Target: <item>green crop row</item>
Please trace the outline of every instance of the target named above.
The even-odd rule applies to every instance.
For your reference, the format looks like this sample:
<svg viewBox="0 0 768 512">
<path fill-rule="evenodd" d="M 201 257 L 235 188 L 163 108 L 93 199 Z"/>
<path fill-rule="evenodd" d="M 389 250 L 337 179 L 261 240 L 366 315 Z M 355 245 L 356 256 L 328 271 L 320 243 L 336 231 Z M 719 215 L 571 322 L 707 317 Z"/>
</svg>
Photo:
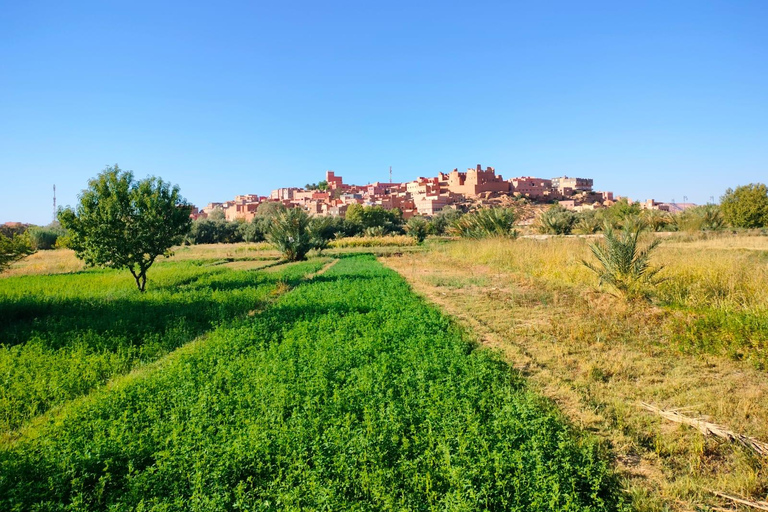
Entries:
<svg viewBox="0 0 768 512">
<path fill-rule="evenodd" d="M 308 272 L 316 270 L 323 263 L 316 261 L 289 267 L 278 273 L 233 271 L 220 266 L 206 266 L 191 262 L 162 262 L 153 267 L 153 286 L 144 294 L 137 293 L 129 274 L 110 270 L 95 270 L 66 275 L 10 277 L 0 282 L 0 433 L 12 430 L 53 407 L 84 394 L 115 376 L 157 359 L 203 333 L 261 306 L 279 280 L 295 281 Z"/>
<path fill-rule="evenodd" d="M 415 296 L 400 277 L 368 257 L 344 258 L 324 274 L 295 288 L 261 313 L 215 330 L 204 342 L 169 355 L 155 371 L 131 375 L 83 400 L 64 407 L 54 419 L 26 431 L 23 438 L 0 449 L 0 510 L 50 510 L 170 511 L 179 510 L 503 510 L 536 511 L 615 510 L 623 505 L 608 463 L 593 441 L 572 431 L 550 405 L 527 390 L 521 378 L 491 352 L 477 349 L 447 318 Z"/>
</svg>

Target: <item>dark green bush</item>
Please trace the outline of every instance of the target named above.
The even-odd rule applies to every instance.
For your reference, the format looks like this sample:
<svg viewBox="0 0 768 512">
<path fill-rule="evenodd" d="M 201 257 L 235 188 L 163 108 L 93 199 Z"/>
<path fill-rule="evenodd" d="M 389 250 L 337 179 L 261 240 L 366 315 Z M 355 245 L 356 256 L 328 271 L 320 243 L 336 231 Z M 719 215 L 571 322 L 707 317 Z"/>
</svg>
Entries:
<svg viewBox="0 0 768 512">
<path fill-rule="evenodd" d="M 46 227 L 34 226 L 29 228 L 28 232 L 33 248 L 36 250 L 49 250 L 55 248 L 58 238 L 65 235 L 66 231 L 62 228 L 58 226 L 48 226 Z"/>
</svg>

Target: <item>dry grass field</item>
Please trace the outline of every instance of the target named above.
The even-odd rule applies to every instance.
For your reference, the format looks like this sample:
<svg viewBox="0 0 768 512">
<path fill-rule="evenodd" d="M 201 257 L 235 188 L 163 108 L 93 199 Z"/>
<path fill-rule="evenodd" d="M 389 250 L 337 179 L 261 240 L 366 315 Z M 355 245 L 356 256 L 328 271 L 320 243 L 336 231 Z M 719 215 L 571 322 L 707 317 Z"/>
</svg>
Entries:
<svg viewBox="0 0 768 512">
<path fill-rule="evenodd" d="M 715 496 L 712 490 L 753 501 L 768 500 L 768 459 L 746 448 L 665 419 L 639 406 L 643 402 L 678 411 L 691 418 L 708 420 L 733 431 L 768 443 L 768 236 L 735 236 L 706 239 L 681 235 L 668 238 L 656 251 L 653 264 L 664 265 L 664 282 L 657 287 L 653 301 L 628 303 L 597 288 L 597 278 L 580 262 L 591 257 L 587 241 L 576 238 L 462 241 L 435 247 L 430 251 L 382 259 L 387 265 L 404 275 L 416 290 L 454 316 L 483 343 L 498 350 L 527 377 L 535 389 L 554 400 L 574 423 L 600 436 L 613 454 L 636 510 L 741 510 L 732 501 Z"/>
</svg>

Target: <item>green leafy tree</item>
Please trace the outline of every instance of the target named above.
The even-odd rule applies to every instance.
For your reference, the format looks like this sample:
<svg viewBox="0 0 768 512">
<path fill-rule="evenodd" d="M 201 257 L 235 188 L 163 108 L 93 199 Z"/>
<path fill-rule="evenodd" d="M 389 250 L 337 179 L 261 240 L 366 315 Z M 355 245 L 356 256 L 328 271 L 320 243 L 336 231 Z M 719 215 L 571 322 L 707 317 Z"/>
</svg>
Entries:
<svg viewBox="0 0 768 512">
<path fill-rule="evenodd" d="M 758 228 L 768 226 L 768 187 L 763 183 L 738 186 L 735 190 L 729 188 L 721 198 L 720 208 L 725 221 L 734 227 L 747 228 Z"/>
<path fill-rule="evenodd" d="M 327 248 L 330 242 L 335 236 L 338 231 L 338 225 L 336 219 L 327 216 L 323 217 L 311 217 L 308 227 L 312 248 L 320 253 Z"/>
<path fill-rule="evenodd" d="M 318 190 L 322 191 L 326 191 L 328 188 L 328 181 L 324 180 L 318 183 L 308 184 L 305 185 L 305 189 L 309 191 Z"/>
<path fill-rule="evenodd" d="M 185 243 L 195 244 L 234 243 L 243 241 L 243 231 L 241 228 L 245 223 L 235 221 L 229 222 L 225 220 L 213 220 L 209 217 L 196 220 L 192 222 L 191 227 L 185 238 Z"/>
<path fill-rule="evenodd" d="M 265 239 L 264 236 L 264 232 L 261 222 L 260 224 L 261 218 L 255 215 L 251 221 L 240 224 L 238 228 L 238 232 L 243 241 L 248 242 L 259 242 Z"/>
<path fill-rule="evenodd" d="M 300 208 L 292 208 L 275 216 L 267 231 L 266 235 L 267 241 L 274 245 L 284 256 L 289 261 L 297 261 L 306 259 L 306 255 L 313 247 L 312 235 L 309 230 L 310 218 L 308 214 Z"/>
<path fill-rule="evenodd" d="M 401 231 L 402 219 L 402 212 L 398 209 L 388 210 L 380 206 L 364 206 L 357 204 L 353 204 L 348 207 L 345 217 L 347 221 L 355 225 L 359 226 L 359 231 L 368 231 L 370 230 L 384 234 L 395 231 Z"/>
<path fill-rule="evenodd" d="M 170 248 L 181 241 L 190 228 L 190 207 L 181 196 L 178 187 L 169 184 L 156 177 L 135 181 L 132 172 L 122 170 L 116 165 L 107 168 L 95 178 L 89 181 L 88 188 L 80 194 L 77 209 L 67 208 L 59 212 L 59 222 L 69 233 L 71 248 L 75 250 L 77 257 L 85 261 L 87 265 L 130 270 L 140 291 L 145 291 L 148 270 L 160 255 L 168 256 Z"/>
<path fill-rule="evenodd" d="M 604 242 L 590 244 L 591 251 L 597 260 L 597 265 L 582 259 L 582 263 L 599 277 L 599 284 L 607 284 L 614 288 L 620 296 L 630 299 L 646 296 L 649 287 L 663 281 L 657 275 L 664 267 L 651 267 L 650 262 L 651 252 L 661 243 L 661 239 L 655 239 L 644 248 L 640 248 L 640 236 L 644 229 L 640 223 L 629 224 L 617 234 L 609 224 L 604 227 Z"/>
<path fill-rule="evenodd" d="M 226 221 L 226 214 L 222 207 L 216 207 L 208 214 L 207 219 L 211 221 Z"/>
<path fill-rule="evenodd" d="M 26 234 L 15 234 L 9 237 L 0 233 L 0 272 L 4 271 L 14 262 L 34 252 L 31 245 L 29 238 Z"/>
</svg>

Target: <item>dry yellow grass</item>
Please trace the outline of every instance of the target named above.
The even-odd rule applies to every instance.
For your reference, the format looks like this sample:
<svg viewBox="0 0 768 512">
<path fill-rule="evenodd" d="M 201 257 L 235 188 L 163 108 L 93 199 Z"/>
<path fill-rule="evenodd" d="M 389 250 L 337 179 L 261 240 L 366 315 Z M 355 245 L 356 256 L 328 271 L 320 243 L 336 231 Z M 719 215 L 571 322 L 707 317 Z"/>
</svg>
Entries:
<svg viewBox="0 0 768 512">
<path fill-rule="evenodd" d="M 241 260 L 245 262 L 255 260 L 248 263 L 242 263 L 240 267 L 257 268 L 279 258 L 279 252 L 266 243 L 252 244 L 240 243 L 242 244 L 204 244 L 192 246 L 180 246 L 172 249 L 173 254 L 167 261 L 202 260 Z M 10 269 L 2 273 L 0 277 L 37 274 L 55 274 L 76 272 L 85 269 L 85 264 L 76 258 L 74 251 L 67 249 L 56 249 L 58 250 L 38 251 L 13 264 Z M 163 257 L 157 261 L 166 261 Z"/>
<path fill-rule="evenodd" d="M 393 236 L 361 236 L 341 238 L 330 242 L 329 247 L 334 248 L 371 247 L 404 247 L 418 245 L 414 238 L 404 235 L 395 235 Z"/>
<path fill-rule="evenodd" d="M 729 505 L 709 492 L 708 488 L 759 500 L 768 498 L 768 463 L 739 446 L 703 436 L 696 430 L 666 421 L 639 407 L 641 400 L 667 408 L 682 408 L 690 416 L 703 418 L 768 443 L 768 375 L 748 363 L 717 354 L 693 350 L 681 352 L 673 340 L 673 329 L 691 309 L 705 307 L 716 312 L 757 313 L 766 309 L 768 281 L 765 252 L 733 250 L 726 244 L 721 251 L 708 239 L 660 247 L 654 263 L 667 265 L 668 289 L 658 292 L 675 307 L 662 307 L 644 303 L 628 304 L 596 291 L 596 278 L 579 261 L 589 256 L 587 242 L 567 237 L 544 240 L 460 242 L 382 260 L 407 278 L 417 290 L 451 314 L 477 334 L 480 341 L 502 351 L 513 366 L 521 370 L 537 390 L 554 400 L 573 422 L 603 438 L 612 449 L 627 490 L 637 510 L 707 510 L 709 506 Z M 735 237 L 735 245 L 752 243 Z"/>
<path fill-rule="evenodd" d="M 10 269 L 0 274 L 0 278 L 13 276 L 37 274 L 54 274 L 76 272 L 84 269 L 85 265 L 75 257 L 74 251 L 67 249 L 58 249 L 60 250 L 39 251 L 11 265 Z"/>
<path fill-rule="evenodd" d="M 258 243 L 214 244 L 202 244 L 176 247 L 172 249 L 173 255 L 170 259 L 179 261 L 186 260 L 202 260 L 211 259 L 215 260 L 224 259 L 253 259 L 276 258 L 281 254 L 272 246 L 264 241 Z"/>
</svg>

